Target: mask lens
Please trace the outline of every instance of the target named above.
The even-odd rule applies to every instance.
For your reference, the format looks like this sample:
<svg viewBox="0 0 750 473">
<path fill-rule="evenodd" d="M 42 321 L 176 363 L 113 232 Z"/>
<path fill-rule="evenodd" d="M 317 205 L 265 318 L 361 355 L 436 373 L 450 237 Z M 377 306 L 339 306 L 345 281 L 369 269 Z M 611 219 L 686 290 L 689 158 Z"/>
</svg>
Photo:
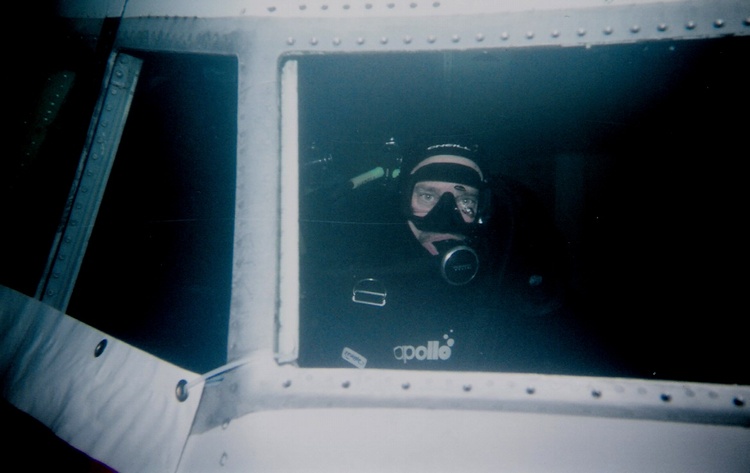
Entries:
<svg viewBox="0 0 750 473">
<path fill-rule="evenodd" d="M 467 235 L 472 229 L 478 213 L 478 203 L 477 192 L 457 184 L 453 184 L 448 187 L 429 184 L 425 185 L 417 184 L 414 189 L 412 196 L 412 220 L 419 230 L 426 231 Z"/>
<path fill-rule="evenodd" d="M 476 199 L 464 196 L 465 197 L 457 197 L 456 202 L 457 202 L 457 206 L 462 213 L 473 219 L 476 215 L 477 207 L 477 203 Z"/>
</svg>

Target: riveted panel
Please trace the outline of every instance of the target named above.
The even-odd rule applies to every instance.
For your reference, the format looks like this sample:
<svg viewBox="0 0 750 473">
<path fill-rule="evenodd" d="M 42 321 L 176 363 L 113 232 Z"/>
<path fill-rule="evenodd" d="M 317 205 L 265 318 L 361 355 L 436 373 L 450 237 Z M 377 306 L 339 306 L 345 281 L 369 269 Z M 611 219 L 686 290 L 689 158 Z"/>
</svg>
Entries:
<svg viewBox="0 0 750 473">
<path fill-rule="evenodd" d="M 38 291 L 38 296 L 43 301 L 61 310 L 65 310 L 74 285 L 114 159 L 129 109 L 142 62 L 139 58 L 123 54 L 113 56 L 106 86 L 103 90 L 89 133 L 90 138 L 83 155 L 76 179 L 72 188 L 62 225 L 57 237 L 48 265 L 48 269 Z"/>
</svg>

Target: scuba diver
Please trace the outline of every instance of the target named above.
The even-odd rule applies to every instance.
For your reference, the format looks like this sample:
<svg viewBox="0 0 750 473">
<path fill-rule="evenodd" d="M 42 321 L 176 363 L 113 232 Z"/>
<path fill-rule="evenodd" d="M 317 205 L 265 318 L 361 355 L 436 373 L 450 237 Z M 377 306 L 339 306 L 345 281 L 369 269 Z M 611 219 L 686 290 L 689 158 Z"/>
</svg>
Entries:
<svg viewBox="0 0 750 473">
<path fill-rule="evenodd" d="M 564 273 L 554 245 L 542 244 L 553 232 L 546 226 L 534 224 L 523 214 L 536 212 L 523 188 L 507 179 L 489 179 L 476 147 L 455 143 L 437 143 L 407 157 L 398 178 L 397 192 L 388 193 L 376 186 L 353 197 L 323 204 L 321 215 L 304 209 L 300 219 L 302 239 L 306 248 L 301 259 L 300 340 L 299 365 L 310 367 L 342 367 L 434 370 L 515 371 L 560 372 L 559 362 L 574 367 L 560 354 L 576 351 L 581 341 L 571 338 L 563 340 L 554 327 L 564 319 L 556 315 L 564 308 L 564 300 L 560 276 Z"/>
<path fill-rule="evenodd" d="M 479 166 L 472 158 L 472 149 L 456 144 L 441 144 L 428 147 L 425 156 L 412 169 L 406 179 L 403 207 L 409 228 L 414 236 L 431 256 L 440 256 L 440 273 L 449 284 L 460 285 L 468 283 L 477 275 L 479 267 L 479 257 L 469 244 L 477 235 L 477 229 L 483 221 L 482 215 L 487 211 L 488 203 L 484 197 L 487 183 Z"/>
</svg>

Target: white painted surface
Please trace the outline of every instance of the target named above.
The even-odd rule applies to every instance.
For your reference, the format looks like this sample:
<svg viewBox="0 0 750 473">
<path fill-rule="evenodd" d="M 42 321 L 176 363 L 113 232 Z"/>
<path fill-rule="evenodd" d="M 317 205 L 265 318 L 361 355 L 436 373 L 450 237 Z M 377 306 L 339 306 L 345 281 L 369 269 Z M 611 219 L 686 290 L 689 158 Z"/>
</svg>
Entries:
<svg viewBox="0 0 750 473">
<path fill-rule="evenodd" d="M 185 473 L 257 471 L 270 472 L 457 472 L 646 472 L 745 473 L 750 470 L 750 430 L 743 428 L 651 421 L 541 414 L 415 409 L 312 409 L 257 412 L 232 421 L 200 435 L 191 436 L 178 472 Z"/>
<path fill-rule="evenodd" d="M 102 333 L 38 301 L 0 286 L 0 369 L 4 397 L 18 408 L 39 420 L 69 444 L 122 473 L 170 472 L 175 470 L 201 398 L 201 388 L 193 389 L 185 402 L 178 402 L 174 389 L 181 379 L 190 380 L 198 375 L 168 363 Z M 102 354 L 96 358 L 95 349 L 104 338 L 108 342 Z"/>
</svg>

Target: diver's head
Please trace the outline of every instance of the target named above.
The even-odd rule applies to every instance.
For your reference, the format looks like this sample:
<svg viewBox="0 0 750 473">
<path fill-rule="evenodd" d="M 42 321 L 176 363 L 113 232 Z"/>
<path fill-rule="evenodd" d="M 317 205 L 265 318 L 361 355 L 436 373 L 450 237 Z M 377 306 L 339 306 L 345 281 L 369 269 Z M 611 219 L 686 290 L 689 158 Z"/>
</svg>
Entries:
<svg viewBox="0 0 750 473">
<path fill-rule="evenodd" d="M 478 164 L 474 149 L 462 145 L 447 143 L 427 147 L 424 153 L 410 172 L 407 178 L 404 209 L 408 219 L 421 231 L 459 234 L 469 236 L 481 222 L 485 206 L 483 195 L 486 186 L 483 173 Z"/>
</svg>

